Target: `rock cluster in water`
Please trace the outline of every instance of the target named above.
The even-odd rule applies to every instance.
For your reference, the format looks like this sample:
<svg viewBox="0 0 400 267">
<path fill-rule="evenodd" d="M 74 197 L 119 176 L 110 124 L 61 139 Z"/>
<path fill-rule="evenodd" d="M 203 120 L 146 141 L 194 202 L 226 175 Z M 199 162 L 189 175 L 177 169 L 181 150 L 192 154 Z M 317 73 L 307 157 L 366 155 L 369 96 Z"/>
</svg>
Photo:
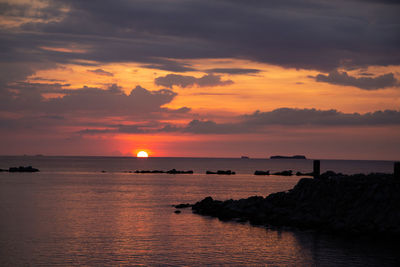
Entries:
<svg viewBox="0 0 400 267">
<path fill-rule="evenodd" d="M 275 193 L 266 197 L 256 196 L 245 199 L 221 201 L 213 200 L 210 196 L 192 206 L 193 212 L 204 215 L 209 215 L 217 217 L 223 220 L 237 219 L 243 221 L 249 221 L 255 224 L 264 224 L 274 226 L 292 226 L 300 228 L 326 230 L 332 232 L 359 234 L 373 234 L 400 237 L 400 180 L 386 174 L 352 175 L 350 176 L 328 172 L 321 175 L 318 179 L 302 178 L 293 189 L 286 192 Z"/>
<path fill-rule="evenodd" d="M 273 175 L 288 176 L 292 176 L 293 174 L 292 170 L 288 170 L 284 171 L 278 172 L 273 173 Z"/>
<path fill-rule="evenodd" d="M 270 171 L 268 171 L 256 170 L 254 173 L 254 175 L 270 175 Z"/>
<path fill-rule="evenodd" d="M 237 174 L 233 171 L 229 170 L 219 170 L 216 172 L 212 171 L 208 171 L 207 169 L 206 174 L 211 174 L 226 175 L 232 175 Z"/>
<path fill-rule="evenodd" d="M 272 175 L 285 176 L 290 176 L 294 175 L 293 173 L 293 171 L 291 170 L 284 170 L 284 171 L 272 173 Z M 256 170 L 254 173 L 254 175 L 271 175 L 271 174 L 269 170 L 265 171 L 261 170 Z M 305 173 L 303 173 L 299 171 L 294 174 L 297 176 L 314 176 L 313 172 Z"/>
<path fill-rule="evenodd" d="M 167 171 L 159 170 L 144 170 L 128 171 L 124 171 L 127 173 L 148 174 L 148 173 L 155 174 L 165 174 L 163 173 L 172 174 L 191 174 L 195 173 L 191 170 L 185 171 L 175 170 L 177 169 L 172 169 Z M 256 170 L 253 175 L 271 175 L 286 176 L 290 176 L 294 175 L 292 170 L 286 170 L 278 172 L 272 173 L 271 174 L 269 170 L 265 171 L 261 170 Z M 235 175 L 236 173 L 235 171 L 227 170 L 223 170 L 211 171 L 207 170 L 205 174 L 229 175 Z M 313 173 L 303 173 L 298 171 L 295 175 L 300 176 L 313 176 Z M 104 173 L 107 171 L 100 171 Z"/>
<path fill-rule="evenodd" d="M 17 167 L 11 167 L 7 170 L 8 169 L 0 169 L 0 172 L 39 172 L 39 169 L 33 168 L 32 166 L 22 167 L 24 166 L 21 166 Z"/>
<path fill-rule="evenodd" d="M 178 170 L 174 169 L 172 169 L 167 171 L 157 170 L 136 170 L 135 173 L 159 173 L 176 174 L 193 174 L 193 170 L 183 171 Z"/>
<path fill-rule="evenodd" d="M 194 205 L 187 203 L 182 204 L 175 205 L 173 206 L 177 209 L 181 209 L 191 207 Z"/>
</svg>

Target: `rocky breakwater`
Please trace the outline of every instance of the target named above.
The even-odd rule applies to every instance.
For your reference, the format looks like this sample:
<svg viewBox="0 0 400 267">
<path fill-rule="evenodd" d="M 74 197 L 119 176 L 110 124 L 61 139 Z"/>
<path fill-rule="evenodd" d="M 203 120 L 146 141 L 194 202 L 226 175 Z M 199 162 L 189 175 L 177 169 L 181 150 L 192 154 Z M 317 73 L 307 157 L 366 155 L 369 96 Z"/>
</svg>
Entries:
<svg viewBox="0 0 400 267">
<path fill-rule="evenodd" d="M 11 167 L 7 170 L 8 169 L 0 169 L 0 172 L 39 172 L 39 169 L 34 168 L 31 166 L 23 167 L 25 166 L 21 166 L 17 167 Z"/>
<path fill-rule="evenodd" d="M 321 175 L 319 179 L 305 178 L 301 179 L 294 188 L 286 192 L 275 193 L 266 197 L 256 196 L 245 199 L 221 201 L 213 200 L 210 196 L 192 206 L 193 212 L 204 215 L 214 216 L 224 220 L 229 220 L 233 219 L 250 222 L 256 224 L 263 224 L 273 226 L 288 226 L 306 229 L 316 229 L 331 232 L 346 234 L 363 234 L 393 237 L 400 238 L 400 180 L 385 174 L 353 175 L 349 176 L 328 172 Z"/>
<path fill-rule="evenodd" d="M 167 171 L 157 170 L 136 170 L 135 173 L 139 174 L 149 174 L 147 173 L 156 174 L 162 173 L 173 174 L 192 174 L 194 173 L 193 170 L 184 171 L 173 169 Z"/>
</svg>

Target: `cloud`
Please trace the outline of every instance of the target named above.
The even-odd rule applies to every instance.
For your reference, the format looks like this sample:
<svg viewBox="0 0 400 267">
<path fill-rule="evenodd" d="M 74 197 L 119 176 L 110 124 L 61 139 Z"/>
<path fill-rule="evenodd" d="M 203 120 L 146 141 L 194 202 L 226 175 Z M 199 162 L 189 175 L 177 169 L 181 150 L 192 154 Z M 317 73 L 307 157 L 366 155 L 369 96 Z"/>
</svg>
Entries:
<svg viewBox="0 0 400 267">
<path fill-rule="evenodd" d="M 364 76 L 374 76 L 374 74 L 373 73 L 365 72 L 360 72 L 359 75 Z"/>
<path fill-rule="evenodd" d="M 42 134 L 58 136 L 79 135 L 98 135 L 118 133 L 147 133 L 161 127 L 161 120 L 177 120 L 188 117 L 190 110 L 187 106 L 174 109 L 163 106 L 169 103 L 178 95 L 171 90 L 165 89 L 151 91 L 136 85 L 128 94 L 122 88 L 114 84 L 105 89 L 90 87 L 71 89 L 60 84 L 32 83 L 16 83 L 9 91 L 4 91 L 1 97 L 2 103 L 0 107 L 0 128 L 3 133 L 12 136 Z M 59 97 L 44 97 L 49 93 L 55 94 Z"/>
<path fill-rule="evenodd" d="M 65 80 L 57 79 L 51 79 L 40 77 L 34 77 L 29 79 L 35 81 L 39 81 L 54 82 L 65 82 Z"/>
<path fill-rule="evenodd" d="M 187 59 L 226 58 L 237 58 L 289 67 L 315 69 L 328 72 L 343 65 L 350 66 L 360 66 L 377 65 L 381 66 L 398 65 L 400 61 L 399 44 L 399 5 L 382 4 L 381 1 L 317 1 L 309 0 L 293 1 L 251 1 L 250 6 L 247 2 L 222 0 L 216 2 L 211 0 L 175 1 L 168 2 L 168 8 L 163 0 L 147 1 L 74 1 L 47 1 L 45 5 L 39 5 L 34 1 L 24 5 L 9 3 L 2 8 L 4 13 L 15 20 L 24 22 L 2 30 L 0 36 L 0 58 L 2 62 L 70 63 L 79 60 L 91 60 L 104 63 L 115 62 L 138 62 L 147 67 L 173 71 L 187 71 L 194 68 L 177 63 Z M 41 47 L 69 47 L 75 43 L 87 48 L 84 53 L 66 53 L 41 49 Z"/>
<path fill-rule="evenodd" d="M 34 113 L 58 115 L 59 114 L 73 114 L 82 113 L 89 117 L 110 116 L 124 116 L 149 117 L 153 113 L 161 113 L 165 114 L 172 113 L 176 114 L 189 112 L 187 111 L 191 110 L 185 107 L 175 110 L 162 107 L 164 105 L 171 102 L 177 94 L 171 90 L 165 89 L 154 91 L 148 90 L 139 86 L 131 90 L 127 95 L 121 88 L 114 84 L 105 90 L 99 88 L 85 87 L 78 89 L 65 89 L 59 84 L 42 86 L 44 84 L 33 84 L 25 83 L 19 87 L 19 93 L 9 97 L 0 107 L 0 111 Z M 55 92 L 63 95 L 59 97 L 44 98 L 41 93 Z"/>
<path fill-rule="evenodd" d="M 300 109 L 282 108 L 267 112 L 256 112 L 252 114 L 242 116 L 241 121 L 234 123 L 218 123 L 208 120 L 203 121 L 197 120 L 192 120 L 189 124 L 182 128 L 166 127 L 167 132 L 173 130 L 198 134 L 229 134 L 248 133 L 248 134 L 264 132 L 271 126 L 305 127 L 312 126 L 371 126 L 394 125 L 400 125 L 400 112 L 392 110 L 378 111 L 371 113 L 360 114 L 356 113 L 344 113 L 332 110 Z"/>
<path fill-rule="evenodd" d="M 88 70 L 86 71 L 94 73 L 96 74 L 106 76 L 112 76 L 110 77 L 114 76 L 114 74 L 110 72 L 105 71 L 102 69 L 96 69 L 94 70 Z"/>
<path fill-rule="evenodd" d="M 146 126 L 140 125 L 110 125 L 106 128 L 90 129 L 86 129 L 78 131 L 77 133 L 81 135 L 97 135 L 102 134 L 117 133 L 121 133 L 136 134 L 149 132 L 142 128 L 146 128 Z"/>
<path fill-rule="evenodd" d="M 85 130 L 81 130 L 77 132 L 77 134 L 84 135 L 93 135 L 106 134 L 114 132 L 112 131 L 114 130 L 106 129 L 83 129 Z"/>
<path fill-rule="evenodd" d="M 247 74 L 255 74 L 260 72 L 260 70 L 256 69 L 238 68 L 216 68 L 212 69 L 208 69 L 207 72 L 213 73 L 228 74 L 234 75 Z"/>
<path fill-rule="evenodd" d="M 7 86 L 8 89 L 14 90 L 18 90 L 20 96 L 30 93 L 42 94 L 43 93 L 60 93 L 64 92 L 65 89 L 71 85 L 67 83 L 62 84 L 62 83 L 57 82 L 46 82 L 48 83 L 41 82 L 35 83 L 37 82 L 16 82 L 12 84 Z"/>
<path fill-rule="evenodd" d="M 209 120 L 202 121 L 198 120 L 192 120 L 187 126 L 182 129 L 181 130 L 181 131 L 186 132 L 200 134 L 220 134 L 239 133 L 244 132 L 245 129 L 241 129 L 240 125 L 236 124 L 229 123 L 219 124 L 213 121 Z"/>
<path fill-rule="evenodd" d="M 176 95 L 176 93 L 166 89 L 155 91 L 150 91 L 138 86 L 131 91 L 130 94 L 125 94 L 118 86 L 113 86 L 106 90 L 86 87 L 80 89 L 67 91 L 66 95 L 60 98 L 51 99 L 42 104 L 46 107 L 43 109 L 61 113 L 69 111 L 67 110 L 88 112 L 107 116 L 120 115 L 125 115 L 144 114 L 148 112 L 158 112 L 162 110 L 161 106 L 170 102 Z"/>
<path fill-rule="evenodd" d="M 174 132 L 181 133 L 204 134 L 247 134 L 264 133 L 274 126 L 301 128 L 313 126 L 314 127 L 349 127 L 370 126 L 372 127 L 400 125 L 400 111 L 391 110 L 377 111 L 363 114 L 355 113 L 345 113 L 334 110 L 300 109 L 286 108 L 281 108 L 266 112 L 255 111 L 254 113 L 232 118 L 232 122 L 220 123 L 210 120 L 202 120 L 194 119 L 184 126 L 167 123 L 158 123 L 151 125 L 107 125 L 107 128 L 97 129 L 88 129 L 80 132 L 80 134 L 113 133 L 160 133 L 164 132 L 169 133 Z"/>
<path fill-rule="evenodd" d="M 352 86 L 357 87 L 364 90 L 374 90 L 383 89 L 387 87 L 391 87 L 398 86 L 398 80 L 394 77 L 393 73 L 389 73 L 375 77 L 361 77 L 359 78 L 348 75 L 347 72 L 340 72 L 335 70 L 326 75 L 322 74 L 318 74 L 314 79 L 318 82 L 323 82 L 338 85 L 348 86 Z"/>
<path fill-rule="evenodd" d="M 162 77 L 157 77 L 154 81 L 156 85 L 171 88 L 174 86 L 178 86 L 183 88 L 195 86 L 202 87 L 222 86 L 229 85 L 235 83 L 231 80 L 221 80 L 221 76 L 218 75 L 208 74 L 198 78 L 192 76 L 188 76 L 173 74 L 169 74 Z"/>
<path fill-rule="evenodd" d="M 372 113 L 358 114 L 360 113 L 344 113 L 333 109 L 331 110 L 303 109 L 282 108 L 267 112 L 261 112 L 257 111 L 252 114 L 243 116 L 243 122 L 247 125 L 282 125 L 291 126 L 304 125 L 327 126 L 347 126 L 396 125 L 400 125 L 400 112 L 394 110 L 376 111 Z"/>
<path fill-rule="evenodd" d="M 157 59 L 153 59 L 154 62 L 150 64 L 145 64 L 141 65 L 141 67 L 155 69 L 170 71 L 175 72 L 184 72 L 193 71 L 197 70 L 193 68 L 190 64 L 179 62 L 173 60 Z"/>
<path fill-rule="evenodd" d="M 47 116 L 26 114 L 23 116 L 16 116 L 10 117 L 4 116 L 0 116 L 0 127 L 2 134 L 7 132 L 13 134 L 15 138 L 18 135 L 26 133 L 30 134 L 36 132 L 44 133 L 48 133 L 55 130 L 56 127 L 60 127 L 64 126 L 69 122 L 64 117 L 58 116 Z"/>
</svg>

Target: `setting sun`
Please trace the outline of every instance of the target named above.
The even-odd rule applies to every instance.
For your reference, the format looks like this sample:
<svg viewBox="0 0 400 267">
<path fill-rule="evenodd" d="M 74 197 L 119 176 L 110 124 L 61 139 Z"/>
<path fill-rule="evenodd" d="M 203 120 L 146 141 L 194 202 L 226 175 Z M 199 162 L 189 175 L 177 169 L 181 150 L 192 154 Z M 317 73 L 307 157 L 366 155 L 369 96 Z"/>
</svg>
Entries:
<svg viewBox="0 0 400 267">
<path fill-rule="evenodd" d="M 144 151 L 141 151 L 137 153 L 137 157 L 143 158 L 147 158 L 148 157 L 148 153 Z"/>
</svg>

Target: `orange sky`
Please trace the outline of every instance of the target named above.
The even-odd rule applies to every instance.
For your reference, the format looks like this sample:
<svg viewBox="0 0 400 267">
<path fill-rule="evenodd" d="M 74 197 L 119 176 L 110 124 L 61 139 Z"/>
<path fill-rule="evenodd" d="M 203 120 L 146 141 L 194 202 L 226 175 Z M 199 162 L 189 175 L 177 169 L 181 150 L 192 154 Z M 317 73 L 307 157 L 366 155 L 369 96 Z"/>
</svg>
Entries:
<svg viewBox="0 0 400 267">
<path fill-rule="evenodd" d="M 298 108 L 335 109 L 348 113 L 364 113 L 388 109 L 397 109 L 400 104 L 400 96 L 398 88 L 394 87 L 385 90 L 369 91 L 350 86 L 344 86 L 318 82 L 309 77 L 317 75 L 318 71 L 280 67 L 243 60 L 225 59 L 217 60 L 206 59 L 187 61 L 198 69 L 231 68 L 259 69 L 260 73 L 244 75 L 221 75 L 222 79 L 235 81 L 232 85 L 203 87 L 195 86 L 183 88 L 174 85 L 173 90 L 178 93 L 177 97 L 164 107 L 175 109 L 186 106 L 191 108 L 190 115 L 185 118 L 170 118 L 161 121 L 183 125 L 194 119 L 211 119 L 217 122 L 231 121 L 236 116 L 252 113 L 257 110 L 268 111 L 283 107 Z M 297 154 L 312 153 L 313 157 L 334 158 L 344 157 L 339 154 L 332 154 L 321 149 L 318 137 L 315 144 L 306 138 L 311 134 L 307 130 L 298 137 L 297 145 L 291 135 L 279 133 L 258 135 L 252 134 L 220 135 L 164 134 L 106 134 L 99 136 L 83 137 L 88 140 L 88 147 L 82 150 L 82 147 L 66 152 L 68 154 L 89 154 L 134 155 L 141 150 L 147 151 L 150 156 L 205 156 L 216 157 L 248 155 L 255 157 L 267 157 L 274 154 Z M 132 88 L 139 85 L 149 90 L 158 90 L 162 88 L 154 83 L 154 79 L 172 72 L 144 68 L 134 63 L 117 64 L 113 63 L 91 67 L 72 64 L 58 65 L 54 68 L 38 71 L 27 78 L 25 82 L 41 82 L 45 83 L 49 80 L 60 80 L 62 84 L 69 84 L 65 88 L 74 89 L 86 86 L 106 89 L 111 84 L 119 84 L 128 95 Z M 337 128 L 331 127 L 321 135 L 329 139 L 343 131 L 347 132 L 347 138 L 341 137 L 342 146 L 345 150 L 353 138 L 359 139 L 366 128 L 354 127 Z M 365 72 L 372 72 L 376 75 L 391 72 L 399 78 L 400 66 L 377 67 L 371 66 Z M 400 136 L 400 127 L 374 129 L 377 134 L 383 133 L 395 139 L 396 135 Z M 370 154 L 362 156 L 358 150 L 356 153 L 346 152 L 348 158 L 371 158 Z M 88 128 L 84 126 L 78 127 L 59 129 L 64 132 L 75 132 Z M 294 143 L 294 148 L 275 147 L 274 143 Z M 89 71 L 97 68 L 113 74 L 111 75 L 97 74 Z M 196 71 L 184 73 L 196 77 L 201 77 L 205 73 Z M 249 149 L 238 143 L 244 139 L 250 139 Z M 57 150 L 49 150 L 37 149 L 38 152 L 53 154 L 58 154 Z M 390 153 L 397 154 L 395 147 L 387 146 L 380 150 L 394 150 Z M 59 97 L 63 95 L 49 93 L 44 96 L 48 98 Z M 132 123 L 123 118 L 119 118 L 119 123 Z M 296 132 L 300 129 L 288 128 L 283 131 Z M 364 147 L 365 153 L 371 153 L 368 148 Z M 358 75 L 354 70 L 350 75 Z M 321 131 L 313 129 L 313 134 Z M 59 47 L 60 52 L 65 50 Z M 100 142 L 102 147 L 97 147 Z"/>
<path fill-rule="evenodd" d="M 4 154 L 135 155 L 138 150 L 147 150 L 151 156 L 237 157 L 244 154 L 253 157 L 267 157 L 273 154 L 301 154 L 321 158 L 395 159 L 400 157 L 400 61 L 397 38 L 400 23 L 396 14 L 397 7 L 387 3 L 331 3 L 314 5 L 304 2 L 301 8 L 283 2 L 277 6 L 271 3 L 222 3 L 165 1 L 169 11 L 152 2 L 92 2 L 0 0 L 4 7 L 0 17 L 0 41 L 3 45 L 0 67 L 0 96 L 3 104 L 0 110 L 0 136 Z M 218 17 L 209 17 L 210 12 L 219 13 Z"/>
<path fill-rule="evenodd" d="M 377 110 L 396 109 L 400 106 L 400 97 L 397 86 L 385 90 L 367 91 L 351 86 L 343 86 L 317 82 L 308 76 L 315 76 L 321 72 L 313 70 L 304 70 L 257 63 L 245 60 L 223 59 L 215 60 L 209 59 L 189 60 L 185 63 L 191 64 L 198 69 L 206 70 L 217 68 L 239 68 L 258 69 L 261 73 L 245 75 L 223 75 L 223 79 L 233 79 L 234 84 L 225 86 L 174 88 L 178 95 L 167 107 L 176 108 L 184 106 L 190 106 L 194 113 L 205 114 L 240 114 L 260 110 L 267 111 L 282 107 L 329 109 L 337 109 L 344 112 L 359 112 L 363 113 Z M 129 64 L 116 64 L 98 65 L 91 67 L 76 65 L 60 65 L 55 68 L 39 71 L 26 79 L 33 82 L 32 78 L 40 79 L 59 79 L 68 84 L 70 88 L 80 88 L 84 86 L 105 88 L 111 84 L 118 84 L 127 92 L 138 85 L 150 90 L 157 90 L 161 87 L 154 84 L 154 78 L 164 76 L 172 72 L 143 68 L 138 64 L 133 63 Z M 377 66 L 371 66 L 364 72 L 371 72 L 377 76 L 386 73 L 394 73 L 396 78 L 400 79 L 400 66 L 381 67 Z M 87 71 L 88 70 L 102 69 L 113 74 L 113 76 L 101 75 Z M 187 72 L 183 75 L 189 75 L 197 77 L 201 77 L 205 72 Z M 348 71 L 349 75 L 357 75 L 358 70 Z M 223 96 L 223 102 L 217 96 Z"/>
</svg>

